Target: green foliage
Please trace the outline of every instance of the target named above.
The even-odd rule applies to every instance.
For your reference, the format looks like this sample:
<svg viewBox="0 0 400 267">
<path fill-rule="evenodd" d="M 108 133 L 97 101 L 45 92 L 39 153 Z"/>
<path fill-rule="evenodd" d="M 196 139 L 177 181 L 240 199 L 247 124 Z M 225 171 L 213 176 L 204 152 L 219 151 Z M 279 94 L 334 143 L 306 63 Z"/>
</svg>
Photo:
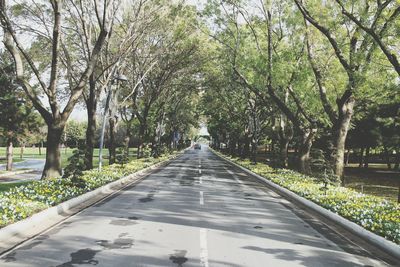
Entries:
<svg viewBox="0 0 400 267">
<path fill-rule="evenodd" d="M 336 175 L 334 175 L 333 167 L 326 154 L 322 149 L 318 149 L 316 148 L 311 150 L 311 166 L 313 173 L 313 175 L 321 180 L 322 182 L 332 184 L 338 185 L 340 181 Z"/>
<path fill-rule="evenodd" d="M 127 154 L 125 149 L 123 148 L 118 148 L 117 151 L 116 158 L 116 162 L 122 166 L 122 167 L 127 163 L 129 162 L 129 158 Z"/>
<path fill-rule="evenodd" d="M 13 141 L 19 141 L 22 143 L 36 132 L 43 123 L 38 114 L 34 110 L 33 106 L 25 97 L 25 95 L 22 89 L 16 85 L 16 81 L 13 79 L 14 73 L 14 68 L 12 63 L 8 59 L 7 55 L 1 53 L 0 66 L 0 136 Z"/>
<path fill-rule="evenodd" d="M 281 186 L 288 189 L 293 192 L 316 203 L 317 204 L 354 222 L 368 230 L 400 245 L 400 204 L 381 198 L 356 192 L 354 190 L 334 185 L 330 185 L 323 182 L 318 178 L 304 175 L 294 171 L 286 169 L 274 169 L 265 164 L 252 165 L 250 160 L 241 160 L 237 158 L 228 157 L 220 153 L 218 154 L 223 156 Z"/>
<path fill-rule="evenodd" d="M 68 164 L 65 168 L 64 170 L 63 177 L 71 179 L 71 181 L 79 186 L 83 187 L 85 182 L 80 179 L 80 178 L 83 174 L 83 173 L 86 168 L 87 164 L 87 160 L 85 156 L 85 150 L 83 149 L 75 149 L 72 154 L 68 159 Z"/>
<path fill-rule="evenodd" d="M 71 120 L 66 125 L 64 133 L 65 133 L 63 142 L 64 141 L 69 147 L 79 148 L 80 145 L 84 143 L 83 141 L 85 137 L 86 128 L 87 126 L 85 122 L 80 122 L 72 120 Z"/>
</svg>

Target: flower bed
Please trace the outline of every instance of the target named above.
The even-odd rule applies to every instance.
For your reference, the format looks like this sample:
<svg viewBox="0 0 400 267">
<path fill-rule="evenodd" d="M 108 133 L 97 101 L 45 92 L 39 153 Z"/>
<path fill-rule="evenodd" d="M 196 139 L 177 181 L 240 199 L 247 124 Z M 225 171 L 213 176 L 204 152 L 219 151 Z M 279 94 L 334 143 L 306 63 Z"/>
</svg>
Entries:
<svg viewBox="0 0 400 267">
<path fill-rule="evenodd" d="M 267 165 L 260 163 L 252 165 L 250 161 L 227 156 L 217 152 L 221 156 L 229 159 L 234 162 L 275 183 L 331 211 L 340 215 L 372 232 L 400 245 L 400 204 L 381 198 L 360 193 L 348 188 L 324 184 L 319 179 L 312 177 L 287 169 L 274 169 Z"/>
<path fill-rule="evenodd" d="M 78 184 L 71 179 L 61 178 L 35 181 L 29 184 L 11 188 L 10 190 L 0 193 L 0 228 L 7 225 L 26 218 L 40 211 L 70 199 L 97 188 L 128 175 L 165 160 L 171 158 L 171 155 L 156 158 L 150 158 L 134 160 L 122 166 L 117 164 L 105 167 L 101 172 L 94 170 L 85 171 Z"/>
</svg>

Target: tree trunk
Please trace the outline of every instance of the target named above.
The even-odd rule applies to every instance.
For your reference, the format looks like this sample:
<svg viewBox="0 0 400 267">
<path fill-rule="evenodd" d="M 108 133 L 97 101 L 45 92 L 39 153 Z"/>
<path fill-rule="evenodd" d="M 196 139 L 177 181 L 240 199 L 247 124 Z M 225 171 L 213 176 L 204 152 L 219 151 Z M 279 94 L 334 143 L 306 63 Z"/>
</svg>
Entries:
<svg viewBox="0 0 400 267">
<path fill-rule="evenodd" d="M 302 138 L 298 153 L 298 160 L 299 168 L 300 172 L 307 174 L 311 173 L 310 160 L 310 153 L 314 138 L 315 135 L 317 131 L 316 129 L 306 130 L 302 135 Z"/>
<path fill-rule="evenodd" d="M 257 163 L 257 142 L 256 140 L 252 138 L 251 147 L 252 162 L 255 164 Z"/>
<path fill-rule="evenodd" d="M 335 175 L 341 179 L 342 185 L 346 184 L 345 183 L 343 175 L 344 173 L 344 164 L 345 144 L 348 131 L 353 113 L 353 109 L 354 107 L 355 101 L 353 97 L 349 97 L 345 103 L 340 106 L 340 112 L 336 127 L 335 138 L 334 142 L 335 146 L 334 151 L 334 167 Z"/>
<path fill-rule="evenodd" d="M 281 162 L 280 164 L 282 168 L 287 168 L 288 166 L 288 147 L 290 142 L 289 138 L 281 138 L 279 143 L 280 145 L 280 156 Z"/>
<path fill-rule="evenodd" d="M 370 148 L 371 147 L 367 147 L 366 149 L 366 153 L 364 161 L 364 168 L 368 168 L 369 164 Z"/>
<path fill-rule="evenodd" d="M 12 171 L 13 161 L 13 145 L 12 140 L 10 137 L 7 141 L 7 146 L 6 157 L 7 161 L 6 168 L 7 171 Z"/>
<path fill-rule="evenodd" d="M 390 160 L 390 155 L 388 150 L 386 146 L 384 144 L 384 152 L 386 163 L 388 167 L 389 170 L 393 169 L 392 168 Z"/>
<path fill-rule="evenodd" d="M 130 123 L 127 123 L 126 128 L 127 126 L 126 135 L 126 136 L 124 140 L 125 146 L 125 154 L 128 158 L 129 156 L 129 149 L 132 132 L 131 134 L 131 128 L 130 130 L 131 126 Z"/>
<path fill-rule="evenodd" d="M 361 149 L 360 147 L 359 162 L 359 168 L 361 168 L 363 166 L 364 162 L 364 149 L 365 149 L 363 146 Z"/>
<path fill-rule="evenodd" d="M 350 149 L 348 149 L 347 152 L 345 166 L 348 166 L 349 162 L 350 154 Z"/>
<path fill-rule="evenodd" d="M 115 117 L 111 117 L 109 120 L 109 142 L 108 146 L 109 152 L 109 165 L 111 165 L 115 163 L 116 157 L 116 144 L 115 140 L 116 130 L 116 121 Z"/>
<path fill-rule="evenodd" d="M 86 169 L 88 170 L 93 168 L 93 163 L 94 149 L 96 141 L 95 138 L 97 126 L 96 123 L 97 101 L 96 88 L 96 83 L 94 77 L 92 73 L 89 80 L 89 95 L 86 101 L 87 117 L 88 123 L 87 121 L 86 138 L 85 156 L 86 162 Z"/>
<path fill-rule="evenodd" d="M 64 126 L 54 125 L 56 124 L 48 125 L 47 142 L 46 156 L 46 160 L 42 175 L 42 179 L 58 177 L 62 175 L 61 160 L 60 151 L 60 147 L 62 136 L 64 130 Z"/>
<path fill-rule="evenodd" d="M 249 156 L 250 152 L 250 141 L 248 136 L 246 133 L 245 137 L 245 141 L 243 151 L 243 158 L 245 158 Z"/>
<path fill-rule="evenodd" d="M 39 155 L 42 155 L 43 141 L 40 142 L 39 151 Z"/>
<path fill-rule="evenodd" d="M 21 144 L 20 151 L 20 159 L 24 158 L 23 157 L 25 146 L 25 144 Z"/>
<path fill-rule="evenodd" d="M 396 152 L 396 156 L 395 161 L 394 170 L 399 170 L 400 168 L 400 152 L 398 149 Z"/>
<path fill-rule="evenodd" d="M 137 158 L 139 158 L 143 157 L 143 149 L 144 137 L 146 125 L 144 123 L 140 123 L 139 130 L 139 136 L 137 152 Z"/>
</svg>

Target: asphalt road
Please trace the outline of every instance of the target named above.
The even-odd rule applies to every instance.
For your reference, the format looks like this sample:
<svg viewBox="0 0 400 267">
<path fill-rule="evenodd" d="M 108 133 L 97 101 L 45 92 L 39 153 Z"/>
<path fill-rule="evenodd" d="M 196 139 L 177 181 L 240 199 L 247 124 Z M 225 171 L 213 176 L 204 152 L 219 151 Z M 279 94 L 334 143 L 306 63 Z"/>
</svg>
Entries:
<svg viewBox="0 0 400 267">
<path fill-rule="evenodd" d="M 14 174 L 2 175 L 0 178 L 0 182 L 18 182 L 35 180 L 39 180 L 41 177 L 43 168 L 44 168 L 45 163 L 45 159 L 24 159 L 24 161 L 14 163 L 13 166 L 13 171 L 17 171 L 26 169 L 33 170 L 29 172 L 21 174 Z M 0 167 L 0 171 L 5 170 L 6 166 L 5 164 L 1 164 Z"/>
<path fill-rule="evenodd" d="M 26 169 L 31 169 L 37 171 L 42 171 L 44 167 L 45 163 L 45 160 L 43 159 L 24 159 L 23 161 L 14 163 L 13 166 L 13 170 Z M 6 165 L 5 164 L 1 164 L 0 166 L 0 170 L 5 170 Z"/>
<path fill-rule="evenodd" d="M 135 186 L 132 186 L 68 219 L 59 225 L 14 249 L 0 259 L 0 266 L 56 266 L 60 267 L 77 266 L 200 266 L 204 267 L 237 266 L 386 266 L 383 262 L 376 259 L 304 211 L 285 200 L 238 169 L 221 160 L 205 148 L 200 151 L 194 149 L 189 151 Z"/>
</svg>

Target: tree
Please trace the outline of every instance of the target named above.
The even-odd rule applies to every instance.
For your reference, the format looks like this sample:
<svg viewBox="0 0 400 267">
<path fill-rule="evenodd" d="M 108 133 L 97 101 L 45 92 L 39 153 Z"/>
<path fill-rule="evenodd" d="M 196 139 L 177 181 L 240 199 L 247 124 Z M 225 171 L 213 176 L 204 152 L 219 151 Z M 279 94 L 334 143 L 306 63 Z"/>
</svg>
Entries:
<svg viewBox="0 0 400 267">
<path fill-rule="evenodd" d="M 156 110 L 162 111 L 169 103 L 165 99 L 177 89 L 184 90 L 184 87 L 180 88 L 178 81 L 183 77 L 190 77 L 193 73 L 194 66 L 198 65 L 196 55 L 199 46 L 198 33 L 195 27 L 195 14 L 193 8 L 182 5 L 168 4 L 164 10 L 158 18 L 157 22 L 157 26 L 147 33 L 146 38 L 141 39 L 137 47 L 129 56 L 126 65 L 128 79 L 128 83 L 124 90 L 120 92 L 121 103 L 119 108 L 122 114 L 122 118 L 127 122 L 129 130 L 133 120 L 137 120 L 139 124 L 137 157 L 143 157 L 143 152 L 144 142 L 149 141 L 152 131 L 151 126 L 151 114 L 161 115 Z M 132 132 L 127 131 L 127 143 L 131 138 Z"/>
<path fill-rule="evenodd" d="M 90 76 L 93 72 L 98 59 L 110 31 L 111 22 L 116 15 L 116 10 L 118 6 L 118 1 L 87 1 L 84 7 L 75 1 L 65 1 L 53 0 L 48 3 L 24 2 L 9 7 L 6 0 L 2 0 L 0 4 L 0 18 L 4 33 L 4 44 L 13 58 L 16 72 L 16 82 L 23 88 L 25 93 L 44 120 L 48 127 L 47 138 L 46 163 L 42 174 L 43 178 L 55 177 L 61 175 L 60 143 L 66 123 L 74 107 L 81 96 Z M 83 57 L 75 52 L 74 41 L 85 37 L 81 31 L 72 31 L 74 27 L 67 18 L 63 19 L 66 14 L 65 10 L 74 10 L 78 15 L 84 15 L 86 8 L 94 11 L 93 16 L 96 22 L 96 31 L 92 31 L 90 37 L 96 40 L 91 48 L 89 57 Z M 33 36 L 33 41 L 28 48 L 20 41 L 20 34 L 28 33 Z M 63 108 L 59 100 L 61 94 L 66 91 L 69 95 Z M 50 56 L 42 57 L 43 48 L 51 50 Z M 47 71 L 50 75 L 47 84 L 44 75 Z M 64 89 L 61 84 L 64 78 L 68 85 Z M 44 104 L 42 94 L 48 102 L 48 106 Z M 85 31 L 85 25 L 79 25 L 79 28 Z M 62 5 L 75 7 L 64 9 Z M 35 28 L 35 21 L 41 23 Z M 37 61 L 42 62 L 39 66 Z"/>
<path fill-rule="evenodd" d="M 0 65 L 0 135 L 6 139 L 7 151 L 6 159 L 7 157 L 6 171 L 12 171 L 13 155 L 13 143 L 18 140 L 20 141 L 37 130 L 40 125 L 38 116 L 30 102 L 25 99 L 22 89 L 16 85 L 14 79 L 15 75 L 13 66 L 7 55 L 2 54 Z"/>
</svg>

